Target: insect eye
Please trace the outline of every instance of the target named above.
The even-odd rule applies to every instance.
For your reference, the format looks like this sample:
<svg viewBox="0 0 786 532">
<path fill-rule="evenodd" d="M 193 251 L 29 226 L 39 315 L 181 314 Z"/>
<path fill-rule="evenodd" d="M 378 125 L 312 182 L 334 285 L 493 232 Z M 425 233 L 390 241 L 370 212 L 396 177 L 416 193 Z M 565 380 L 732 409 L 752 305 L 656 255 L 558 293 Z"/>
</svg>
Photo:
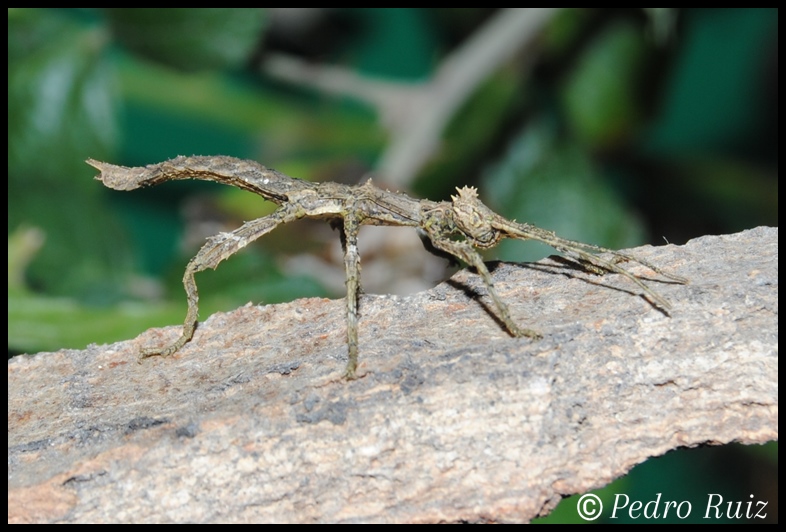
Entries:
<svg viewBox="0 0 786 532">
<path fill-rule="evenodd" d="M 490 228 L 485 233 L 478 235 L 473 235 L 473 238 L 484 245 L 491 245 L 495 244 L 498 239 L 497 233 L 494 229 Z"/>
<path fill-rule="evenodd" d="M 465 203 L 454 204 L 454 217 L 457 227 L 464 233 L 466 237 L 472 240 L 474 244 L 483 247 L 490 246 L 496 243 L 499 238 L 498 233 L 481 211 L 471 204 Z"/>
</svg>

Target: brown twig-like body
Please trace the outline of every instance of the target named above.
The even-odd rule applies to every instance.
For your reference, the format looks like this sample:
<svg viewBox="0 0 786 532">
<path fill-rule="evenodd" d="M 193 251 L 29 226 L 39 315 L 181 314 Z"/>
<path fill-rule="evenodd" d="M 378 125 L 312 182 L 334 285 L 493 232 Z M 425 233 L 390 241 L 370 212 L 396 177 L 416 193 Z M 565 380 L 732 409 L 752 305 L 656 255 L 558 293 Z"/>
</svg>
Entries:
<svg viewBox="0 0 786 532">
<path fill-rule="evenodd" d="M 495 289 L 489 272 L 476 248 L 485 249 L 493 247 L 503 238 L 529 239 L 539 241 L 575 258 L 596 272 L 612 271 L 623 275 L 639 286 L 652 303 L 667 311 L 669 303 L 640 280 L 616 264 L 623 261 L 637 262 L 676 282 L 685 283 L 686 279 L 663 271 L 648 262 L 608 249 L 561 238 L 552 232 L 527 224 L 508 220 L 493 212 L 480 201 L 474 188 L 462 187 L 449 203 L 418 200 L 401 193 L 383 190 L 374 186 L 370 180 L 361 185 L 353 186 L 329 182 L 313 183 L 290 177 L 252 161 L 220 156 L 206 157 L 180 157 L 150 166 L 129 168 L 88 159 L 88 163 L 102 172 L 97 178 L 109 187 L 118 190 L 130 190 L 178 179 L 201 179 L 232 185 L 255 193 L 280 206 L 273 214 L 245 223 L 234 231 L 211 237 L 187 266 L 183 279 L 188 301 L 188 309 L 181 336 L 167 347 L 142 351 L 141 358 L 158 355 L 166 357 L 174 353 L 192 338 L 198 319 L 198 295 L 194 274 L 209 268 L 215 269 L 220 262 L 281 224 L 304 218 L 324 218 L 341 232 L 347 283 L 347 319 L 348 363 L 345 374 L 350 379 L 355 378 L 358 358 L 358 299 L 360 288 L 360 259 L 357 246 L 357 236 L 360 225 L 410 226 L 418 228 L 423 238 L 435 249 L 464 261 L 479 273 L 505 327 L 515 336 L 540 337 L 537 332 L 519 327 L 512 319 L 508 308 Z M 610 253 L 614 259 L 609 260 L 596 256 L 597 252 Z"/>
</svg>

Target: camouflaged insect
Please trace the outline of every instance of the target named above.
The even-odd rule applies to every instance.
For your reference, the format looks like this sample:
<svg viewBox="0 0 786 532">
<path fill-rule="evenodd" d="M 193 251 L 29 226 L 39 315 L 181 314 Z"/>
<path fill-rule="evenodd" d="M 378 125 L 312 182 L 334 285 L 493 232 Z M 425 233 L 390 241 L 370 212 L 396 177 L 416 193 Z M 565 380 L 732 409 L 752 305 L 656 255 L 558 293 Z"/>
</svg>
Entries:
<svg viewBox="0 0 786 532">
<path fill-rule="evenodd" d="M 684 278 L 664 272 L 648 262 L 617 251 L 561 238 L 554 233 L 529 224 L 508 220 L 492 211 L 480 201 L 475 188 L 461 187 L 449 203 L 414 199 L 402 193 L 382 190 L 370 182 L 354 186 L 329 182 L 314 183 L 290 177 L 252 161 L 222 156 L 200 157 L 180 157 L 157 164 L 130 168 L 89 159 L 87 163 L 102 172 L 96 177 L 109 187 L 118 190 L 131 190 L 172 180 L 201 179 L 235 186 L 257 194 L 279 206 L 273 214 L 247 222 L 236 230 L 211 237 L 187 266 L 183 280 L 188 302 L 188 309 L 181 336 L 167 347 L 143 350 L 139 359 L 159 355 L 165 357 L 176 352 L 193 337 L 198 318 L 198 294 L 194 274 L 212 268 L 253 241 L 283 224 L 303 218 L 323 218 L 340 231 L 347 281 L 347 322 L 348 362 L 345 373 L 347 378 L 355 379 L 358 360 L 358 299 L 360 288 L 360 261 L 357 245 L 358 229 L 362 225 L 408 226 L 417 228 L 427 248 L 435 253 L 459 259 L 475 269 L 482 278 L 500 319 L 512 335 L 540 338 L 536 331 L 519 327 L 512 319 L 507 305 L 497 293 L 488 270 L 476 249 L 491 248 L 504 238 L 540 241 L 577 259 L 587 268 L 597 273 L 613 272 L 623 275 L 637 285 L 651 302 L 665 311 L 671 307 L 667 301 L 617 264 L 623 261 L 637 262 L 665 277 L 680 283 L 688 282 Z M 596 256 L 598 252 L 612 254 L 611 260 Z"/>
</svg>

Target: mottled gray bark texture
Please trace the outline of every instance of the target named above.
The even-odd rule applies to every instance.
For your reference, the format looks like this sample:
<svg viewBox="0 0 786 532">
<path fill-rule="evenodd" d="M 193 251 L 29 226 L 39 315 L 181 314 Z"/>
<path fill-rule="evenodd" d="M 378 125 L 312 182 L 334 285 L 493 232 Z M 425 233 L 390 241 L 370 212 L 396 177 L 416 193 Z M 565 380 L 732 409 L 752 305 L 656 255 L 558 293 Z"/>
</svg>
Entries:
<svg viewBox="0 0 786 532">
<path fill-rule="evenodd" d="M 701 237 L 683 246 L 643 247 L 630 252 L 690 280 L 690 284 L 646 281 L 674 305 L 670 318 L 639 296 L 637 287 L 619 275 L 596 276 L 554 257 L 532 264 L 492 264 L 494 281 L 517 323 L 543 333 L 544 339 L 512 338 L 496 320 L 480 279 L 465 269 L 430 291 L 407 297 L 366 295 L 361 300 L 359 380 L 343 380 L 346 351 L 345 302 L 309 298 L 279 305 L 251 306 L 213 315 L 200 325 L 192 341 L 169 359 L 153 358 L 136 364 L 138 350 L 173 340 L 181 326 L 147 331 L 133 341 L 18 357 L 8 363 L 8 509 L 10 522 L 178 522 L 527 521 L 552 509 L 563 496 L 603 486 L 640 462 L 679 447 L 736 442 L 754 444 L 778 438 L 778 229 L 759 228 L 732 235 Z M 624 266 L 647 279 L 652 273 L 637 264 Z"/>
</svg>

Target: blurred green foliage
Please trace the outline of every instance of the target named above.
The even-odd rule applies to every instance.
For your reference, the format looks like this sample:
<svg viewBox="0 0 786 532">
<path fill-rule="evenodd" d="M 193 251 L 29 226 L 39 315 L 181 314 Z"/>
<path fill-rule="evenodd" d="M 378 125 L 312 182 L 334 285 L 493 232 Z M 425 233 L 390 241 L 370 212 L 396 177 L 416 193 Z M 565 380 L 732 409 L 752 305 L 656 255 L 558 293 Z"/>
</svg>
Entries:
<svg viewBox="0 0 786 532">
<path fill-rule="evenodd" d="M 175 68 L 185 70 L 213 70 L 237 68 L 247 62 L 263 34 L 266 20 L 265 11 L 257 8 L 241 8 L 237 9 L 215 8 L 186 9 L 182 8 L 151 8 L 147 9 L 131 8 L 115 8 L 104 11 L 112 33 L 121 46 L 132 52 Z"/>
<path fill-rule="evenodd" d="M 270 78 L 260 65 L 267 52 L 281 52 L 399 83 L 427 80 L 453 48 L 467 39 L 493 11 L 489 9 L 234 10 L 212 9 L 8 9 L 9 355 L 127 339 L 150 327 L 181 323 L 186 305 L 180 280 L 185 264 L 207 236 L 270 212 L 271 206 L 252 194 L 204 183 L 184 182 L 131 193 L 114 193 L 92 180 L 95 172 L 82 162 L 89 157 L 131 166 L 149 164 L 181 154 L 220 154 L 252 158 L 298 178 L 352 182 L 373 169 L 389 138 L 374 109 L 350 98 L 331 96 Z M 431 162 L 410 185 L 414 192 L 441 201 L 458 185 L 476 184 L 488 204 L 509 217 L 558 231 L 563 236 L 614 248 L 667 240 L 676 244 L 707 233 L 728 233 L 760 225 L 777 225 L 777 9 L 639 10 L 562 10 L 550 20 L 538 41 L 487 79 L 452 119 Z M 213 271 L 199 274 L 202 317 L 252 301 L 268 303 L 329 294 L 318 276 L 288 275 L 277 258 L 291 252 L 325 253 L 320 229 L 283 227 Z M 488 253 L 506 260 L 535 260 L 553 251 L 515 242 Z"/>
</svg>

